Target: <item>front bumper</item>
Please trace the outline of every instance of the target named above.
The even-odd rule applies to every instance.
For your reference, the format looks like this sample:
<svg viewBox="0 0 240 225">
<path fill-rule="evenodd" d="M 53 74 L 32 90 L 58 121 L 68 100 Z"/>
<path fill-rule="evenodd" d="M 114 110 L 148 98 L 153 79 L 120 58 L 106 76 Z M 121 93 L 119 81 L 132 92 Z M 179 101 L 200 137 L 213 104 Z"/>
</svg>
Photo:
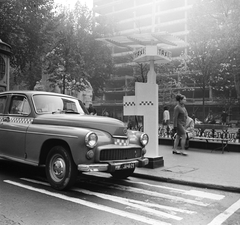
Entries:
<svg viewBox="0 0 240 225">
<path fill-rule="evenodd" d="M 119 162 L 115 163 L 113 162 L 107 163 L 89 164 L 79 164 L 78 167 L 78 171 L 85 172 L 110 172 L 110 173 L 115 171 L 116 166 L 120 166 L 126 164 L 130 164 L 134 163 L 135 165 L 135 167 L 143 167 L 149 163 L 149 159 L 147 158 L 142 158 L 144 159 L 139 159 L 131 161 Z"/>
</svg>

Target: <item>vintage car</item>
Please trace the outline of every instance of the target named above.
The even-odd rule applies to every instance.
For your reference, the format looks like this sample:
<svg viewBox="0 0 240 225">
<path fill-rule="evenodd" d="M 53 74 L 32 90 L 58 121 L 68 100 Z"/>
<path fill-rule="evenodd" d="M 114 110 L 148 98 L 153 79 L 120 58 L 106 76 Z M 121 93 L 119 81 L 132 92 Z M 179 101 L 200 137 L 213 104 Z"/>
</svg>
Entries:
<svg viewBox="0 0 240 225">
<path fill-rule="evenodd" d="M 132 131 L 127 129 L 123 122 L 109 117 L 97 116 L 88 115 L 88 112 L 80 100 L 71 96 L 49 92 L 31 91 L 9 91 L 0 93 L 0 157 L 5 159 L 19 162 L 35 166 L 45 166 L 46 174 L 48 181 L 52 187 L 58 190 L 63 190 L 71 187 L 75 181 L 79 172 L 88 172 L 97 171 L 110 173 L 113 177 L 122 179 L 132 175 L 136 167 L 142 167 L 148 164 L 148 158 L 144 157 L 146 151 L 145 147 L 149 138 L 147 134 L 137 131 Z"/>
</svg>

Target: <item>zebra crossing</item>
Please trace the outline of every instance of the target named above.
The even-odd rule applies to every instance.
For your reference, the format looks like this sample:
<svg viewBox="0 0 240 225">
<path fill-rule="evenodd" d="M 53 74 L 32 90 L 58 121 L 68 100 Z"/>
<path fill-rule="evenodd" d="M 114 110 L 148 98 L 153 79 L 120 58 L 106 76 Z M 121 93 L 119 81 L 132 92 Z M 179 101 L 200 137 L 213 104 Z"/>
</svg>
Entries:
<svg viewBox="0 0 240 225">
<path fill-rule="evenodd" d="M 68 192 L 57 192 L 51 189 L 50 185 L 44 181 L 35 179 L 21 178 L 16 181 L 8 180 L 4 180 L 4 182 L 17 187 L 22 188 L 56 198 L 77 204 L 82 206 L 112 214 L 135 221 L 135 224 L 165 225 L 176 224 L 185 224 L 185 221 L 190 217 L 198 215 L 203 210 L 208 210 L 216 203 L 221 201 L 226 197 L 223 195 L 214 193 L 209 191 L 191 190 L 180 189 L 166 186 L 159 184 L 151 184 L 146 182 L 131 180 L 129 180 L 118 182 L 113 179 L 102 177 L 102 174 L 95 173 L 94 176 L 85 174 L 85 178 L 78 183 Z"/>
</svg>

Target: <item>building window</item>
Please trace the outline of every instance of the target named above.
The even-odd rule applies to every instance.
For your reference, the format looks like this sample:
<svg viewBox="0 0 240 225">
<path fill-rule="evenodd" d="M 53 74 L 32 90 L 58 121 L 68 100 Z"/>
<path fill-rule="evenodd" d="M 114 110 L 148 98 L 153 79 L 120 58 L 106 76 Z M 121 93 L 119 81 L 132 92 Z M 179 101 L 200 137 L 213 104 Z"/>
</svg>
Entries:
<svg viewBox="0 0 240 225">
<path fill-rule="evenodd" d="M 0 80 L 2 80 L 5 75 L 5 63 L 4 59 L 0 56 Z"/>
</svg>

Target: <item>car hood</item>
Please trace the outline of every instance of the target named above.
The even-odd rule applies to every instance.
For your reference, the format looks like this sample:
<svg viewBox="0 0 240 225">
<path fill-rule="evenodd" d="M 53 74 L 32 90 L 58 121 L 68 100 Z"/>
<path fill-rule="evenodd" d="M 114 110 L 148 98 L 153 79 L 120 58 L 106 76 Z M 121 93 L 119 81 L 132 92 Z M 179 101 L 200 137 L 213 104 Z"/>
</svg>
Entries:
<svg viewBox="0 0 240 225">
<path fill-rule="evenodd" d="M 95 129 L 107 132 L 111 134 L 113 136 L 127 136 L 127 130 L 123 122 L 119 120 L 108 117 L 98 116 L 83 115 L 79 115 L 55 114 L 44 114 L 46 115 L 41 115 L 34 119 L 32 123 L 33 124 L 43 124 L 50 125 L 63 126 L 78 127 L 91 129 Z"/>
</svg>

